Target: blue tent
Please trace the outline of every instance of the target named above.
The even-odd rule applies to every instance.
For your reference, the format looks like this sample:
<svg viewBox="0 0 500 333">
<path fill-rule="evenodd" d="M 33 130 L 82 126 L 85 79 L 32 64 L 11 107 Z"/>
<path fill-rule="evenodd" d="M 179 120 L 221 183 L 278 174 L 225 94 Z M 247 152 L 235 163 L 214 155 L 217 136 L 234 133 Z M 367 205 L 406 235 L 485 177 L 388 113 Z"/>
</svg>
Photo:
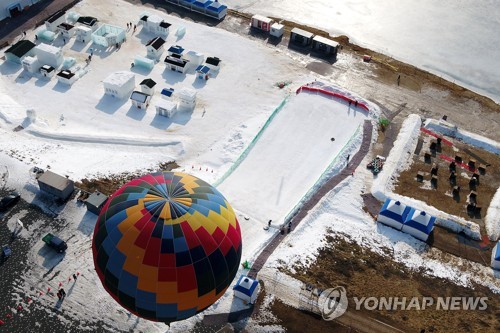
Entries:
<svg viewBox="0 0 500 333">
<path fill-rule="evenodd" d="M 387 198 L 378 215 L 377 221 L 401 231 L 404 222 L 411 208 L 411 207 L 407 206 L 403 204 L 399 201 L 397 201 Z"/>
<path fill-rule="evenodd" d="M 206 12 L 206 8 L 212 4 L 212 1 L 208 0 L 197 0 L 192 3 L 192 10 L 195 11 L 199 12 L 204 13 Z"/>
<path fill-rule="evenodd" d="M 497 241 L 497 243 L 493 249 L 492 253 L 491 262 L 491 266 L 493 269 L 500 270 L 500 241 Z"/>
<path fill-rule="evenodd" d="M 174 88 L 164 88 L 163 90 L 162 88 L 161 95 L 168 97 L 171 97 L 174 91 Z"/>
<path fill-rule="evenodd" d="M 255 280 L 245 275 L 241 275 L 236 284 L 233 288 L 235 296 L 240 298 L 252 304 L 254 303 L 257 297 L 257 293 L 258 281 Z"/>
<path fill-rule="evenodd" d="M 403 232 L 410 234 L 416 238 L 427 242 L 428 237 L 433 229 L 436 218 L 427 213 L 423 211 L 418 210 L 414 208 L 411 208 L 404 222 L 402 229 Z"/>
</svg>

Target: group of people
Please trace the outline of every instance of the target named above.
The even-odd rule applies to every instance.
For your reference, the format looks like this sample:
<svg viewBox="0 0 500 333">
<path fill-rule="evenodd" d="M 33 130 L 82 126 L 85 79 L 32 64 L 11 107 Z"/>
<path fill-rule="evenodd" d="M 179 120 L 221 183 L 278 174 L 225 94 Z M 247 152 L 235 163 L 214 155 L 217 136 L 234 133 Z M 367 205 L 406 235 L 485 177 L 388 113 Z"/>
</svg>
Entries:
<svg viewBox="0 0 500 333">
<path fill-rule="evenodd" d="M 129 22 L 128 24 L 127 22 L 127 29 L 132 29 L 133 26 L 133 32 L 137 31 L 136 30 L 136 25 L 134 24 L 131 23 L 133 22 Z"/>
</svg>

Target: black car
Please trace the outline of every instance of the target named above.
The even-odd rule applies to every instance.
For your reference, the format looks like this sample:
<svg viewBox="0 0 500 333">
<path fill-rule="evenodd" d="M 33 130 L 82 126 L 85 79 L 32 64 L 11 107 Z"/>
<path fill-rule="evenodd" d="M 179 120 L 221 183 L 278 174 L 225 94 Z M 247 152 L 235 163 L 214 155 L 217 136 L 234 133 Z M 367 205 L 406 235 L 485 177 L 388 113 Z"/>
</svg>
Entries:
<svg viewBox="0 0 500 333">
<path fill-rule="evenodd" d="M 20 194 L 16 192 L 13 192 L 8 195 L 0 200 L 0 211 L 4 211 L 13 206 L 20 200 Z"/>
</svg>

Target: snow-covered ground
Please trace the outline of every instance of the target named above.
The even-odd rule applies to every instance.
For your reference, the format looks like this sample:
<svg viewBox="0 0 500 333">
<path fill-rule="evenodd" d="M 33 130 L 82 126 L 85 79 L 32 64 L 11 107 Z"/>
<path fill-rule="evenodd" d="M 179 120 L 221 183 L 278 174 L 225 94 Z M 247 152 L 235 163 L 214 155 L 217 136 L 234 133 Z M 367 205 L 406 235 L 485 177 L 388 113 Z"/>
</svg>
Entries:
<svg viewBox="0 0 500 333">
<path fill-rule="evenodd" d="M 326 30 L 333 35 L 346 34 L 354 42 L 389 55 L 439 75 L 447 79 L 500 102 L 500 68 L 497 64 L 497 60 L 500 56 L 500 48 L 490 46 L 498 44 L 499 38 L 497 33 L 500 29 L 500 13 L 497 1 L 491 0 L 478 2 L 449 0 L 439 1 L 428 0 L 416 1 L 407 0 L 403 1 L 393 0 L 378 1 L 332 0 L 313 1 L 291 0 L 284 1 L 250 0 L 225 0 L 229 7 L 237 10 L 283 18 Z"/>
</svg>

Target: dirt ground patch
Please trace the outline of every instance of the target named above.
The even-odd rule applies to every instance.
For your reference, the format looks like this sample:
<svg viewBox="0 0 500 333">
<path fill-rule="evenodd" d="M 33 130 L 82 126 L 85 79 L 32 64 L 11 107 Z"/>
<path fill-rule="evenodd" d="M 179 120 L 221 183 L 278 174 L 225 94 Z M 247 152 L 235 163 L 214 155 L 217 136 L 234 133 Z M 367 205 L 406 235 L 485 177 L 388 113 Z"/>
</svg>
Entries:
<svg viewBox="0 0 500 333">
<path fill-rule="evenodd" d="M 485 150 L 476 148 L 446 137 L 446 139 L 452 141 L 453 146 L 441 144 L 441 149 L 434 154 L 426 161 L 424 157 L 425 153 L 430 152 L 429 144 L 437 139 L 421 131 L 419 138 L 422 142 L 422 147 L 419 154 L 413 154 L 412 164 L 408 170 L 401 172 L 395 186 L 395 193 L 421 200 L 447 213 L 471 220 L 479 224 L 484 232 L 484 217 L 494 194 L 500 186 L 500 177 L 497 172 L 500 168 L 500 157 Z M 476 167 L 481 163 L 476 158 L 484 160 L 488 165 L 484 175 L 479 174 L 479 184 L 476 188 L 477 196 L 477 204 L 482 207 L 480 214 L 467 214 L 468 195 L 473 187 L 469 187 L 469 181 L 474 173 L 456 165 L 456 186 L 460 186 L 460 193 L 454 197 L 452 193 L 453 188 L 449 180 L 450 173 L 449 168 L 450 162 L 439 157 L 441 153 L 454 159 L 456 154 L 461 155 L 465 164 L 472 159 L 476 159 Z M 431 169 L 433 164 L 438 165 L 437 182 L 437 187 L 431 186 Z M 418 171 L 424 172 L 424 179 L 422 183 L 415 180 Z M 472 156 L 469 152 L 477 157 Z"/>
<path fill-rule="evenodd" d="M 174 161 L 170 161 L 166 162 L 160 163 L 156 169 L 152 168 L 145 170 L 138 170 L 131 172 L 126 172 L 118 174 L 108 175 L 98 175 L 94 178 L 86 179 L 88 178 L 83 179 L 79 182 L 75 182 L 76 187 L 86 192 L 92 193 L 98 191 L 106 195 L 112 194 L 127 182 L 152 172 L 161 171 L 170 171 L 179 167 L 179 165 Z"/>
<path fill-rule="evenodd" d="M 461 310 L 452 311 L 438 310 L 432 307 L 420 311 L 399 309 L 390 311 L 384 309 L 380 310 L 367 311 L 363 314 L 380 320 L 405 331 L 419 332 L 424 329 L 428 332 L 498 332 L 500 328 L 500 298 L 484 286 L 474 285 L 470 288 L 459 286 L 445 279 L 430 277 L 422 271 L 417 272 L 409 270 L 402 264 L 393 261 L 388 257 L 362 247 L 350 240 L 348 235 L 338 236 L 330 233 L 326 235 L 327 245 L 321 249 L 314 263 L 307 269 L 298 265 L 294 267 L 297 274 L 287 273 L 302 281 L 309 283 L 321 288 L 329 288 L 333 286 L 342 286 L 346 288 L 349 301 L 348 311 L 356 312 L 353 297 L 437 297 L 488 297 L 486 310 L 467 311 Z"/>
</svg>

